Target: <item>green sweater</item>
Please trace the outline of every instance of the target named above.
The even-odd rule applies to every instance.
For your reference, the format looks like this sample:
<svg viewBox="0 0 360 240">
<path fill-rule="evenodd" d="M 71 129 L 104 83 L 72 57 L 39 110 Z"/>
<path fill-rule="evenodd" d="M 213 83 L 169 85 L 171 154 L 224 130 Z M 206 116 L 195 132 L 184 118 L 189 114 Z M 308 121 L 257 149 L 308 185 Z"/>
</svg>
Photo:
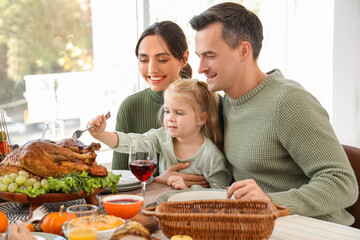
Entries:
<svg viewBox="0 0 360 240">
<path fill-rule="evenodd" d="M 126 98 L 122 103 L 119 108 L 117 116 L 115 131 L 126 133 L 144 133 L 152 129 L 156 129 L 162 126 L 161 122 L 160 122 L 158 117 L 158 113 L 160 109 L 164 103 L 163 95 L 163 91 L 157 92 L 153 91 L 149 88 L 148 88 Z M 128 154 L 120 153 L 114 151 L 113 156 L 112 165 L 112 169 L 128 170 Z M 221 96 L 219 95 L 219 105 L 218 109 L 219 113 L 219 119 L 222 127 L 222 111 Z"/>
<path fill-rule="evenodd" d="M 329 121 L 327 113 L 317 100 L 298 83 L 284 78 L 279 70 L 274 70 L 255 88 L 241 98 L 233 100 L 226 95 L 223 100 L 225 154 L 232 167 L 233 175 L 235 180 L 254 179 L 261 188 L 271 197 L 272 201 L 289 207 L 292 214 L 296 214 L 313 217 L 345 225 L 351 225 L 355 219 L 344 209 L 356 201 L 358 194 L 358 190 L 356 178 L 343 149 L 337 138 Z"/>
<path fill-rule="evenodd" d="M 161 124 L 158 119 L 158 113 L 161 107 L 164 103 L 163 96 L 163 92 L 157 92 L 153 91 L 149 88 L 148 88 L 126 98 L 120 106 L 118 111 L 116 124 L 115 131 L 118 131 L 126 133 L 144 133 L 153 128 L 159 128 Z M 128 164 L 128 154 L 114 152 L 113 154 L 112 169 L 120 169 L 125 170 L 129 169 Z"/>
</svg>

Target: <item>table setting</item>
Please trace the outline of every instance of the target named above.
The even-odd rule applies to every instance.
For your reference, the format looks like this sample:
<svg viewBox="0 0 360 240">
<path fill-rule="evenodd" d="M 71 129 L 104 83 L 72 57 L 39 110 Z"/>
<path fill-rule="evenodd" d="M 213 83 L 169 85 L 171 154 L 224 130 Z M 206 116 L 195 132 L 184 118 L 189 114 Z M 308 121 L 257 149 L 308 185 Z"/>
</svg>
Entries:
<svg viewBox="0 0 360 240">
<path fill-rule="evenodd" d="M 183 239 L 269 239 L 273 240 L 322 239 L 338 239 L 351 240 L 360 239 L 360 230 L 358 229 L 299 215 L 289 215 L 289 208 L 264 201 L 226 199 L 226 189 L 197 188 L 185 190 L 176 190 L 171 187 L 153 182 L 153 175 L 156 171 L 158 163 L 153 143 L 146 139 L 132 139 L 129 155 L 129 170 L 109 170 L 97 164 L 95 151 L 100 150 L 100 144 L 96 143 L 85 145 L 79 139 L 83 130 L 69 139 L 61 139 L 52 134 L 53 140 L 44 139 L 30 141 L 22 146 L 7 151 L 0 164 L 0 222 L 4 221 L 1 227 L 6 231 L 6 226 L 19 220 L 27 223 L 27 227 L 37 239 L 54 240 L 68 239 L 72 240 L 89 239 L 100 240 L 129 238 L 170 240 Z M 63 129 L 62 124 L 46 124 L 48 130 L 52 126 L 59 126 Z M 2 133 L 2 139 L 9 139 Z"/>
</svg>

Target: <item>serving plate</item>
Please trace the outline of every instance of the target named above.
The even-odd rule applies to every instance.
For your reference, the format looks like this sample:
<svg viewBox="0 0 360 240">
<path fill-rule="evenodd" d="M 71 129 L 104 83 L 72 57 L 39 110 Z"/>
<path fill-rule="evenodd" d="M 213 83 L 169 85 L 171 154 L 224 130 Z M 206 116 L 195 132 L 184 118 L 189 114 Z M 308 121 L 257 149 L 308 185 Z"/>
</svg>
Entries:
<svg viewBox="0 0 360 240">
<path fill-rule="evenodd" d="M 27 194 L 17 193 L 4 192 L 0 191 L 0 198 L 9 201 L 18 202 L 24 204 L 30 204 L 29 218 L 31 217 L 33 211 L 44 203 L 64 202 L 65 201 L 74 200 L 84 198 L 86 203 L 90 204 L 99 205 L 98 199 L 96 198 L 96 194 L 100 193 L 104 188 L 98 188 L 93 190 L 95 191 L 90 194 L 86 194 L 85 191 L 81 191 L 76 194 L 68 193 L 55 193 L 43 194 L 38 196 L 34 198 L 29 197 Z"/>
<path fill-rule="evenodd" d="M 198 200 L 222 199 L 226 199 L 226 190 L 224 189 L 201 188 L 199 189 L 178 190 L 176 191 L 170 192 L 162 195 L 156 200 L 157 204 L 159 204 L 165 202 L 183 201 Z M 234 197 L 231 198 L 234 199 Z"/>
</svg>

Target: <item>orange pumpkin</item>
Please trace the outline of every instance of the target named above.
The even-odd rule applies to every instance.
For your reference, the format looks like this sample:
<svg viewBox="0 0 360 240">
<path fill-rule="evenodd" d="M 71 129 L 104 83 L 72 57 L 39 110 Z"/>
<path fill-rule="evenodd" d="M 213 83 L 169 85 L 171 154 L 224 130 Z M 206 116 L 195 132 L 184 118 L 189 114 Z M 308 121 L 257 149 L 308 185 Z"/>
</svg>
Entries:
<svg viewBox="0 0 360 240">
<path fill-rule="evenodd" d="M 34 225 L 30 223 L 30 224 L 27 225 L 27 229 L 31 232 L 35 232 L 35 230 Z"/>
<path fill-rule="evenodd" d="M 64 212 L 63 213 L 64 206 L 62 205 L 60 209 L 60 212 L 54 212 L 47 215 L 42 222 L 41 227 L 43 231 L 43 232 L 55 234 L 64 236 L 62 229 L 62 224 L 63 224 L 67 221 L 67 217 L 68 213 Z M 71 214 L 73 215 L 69 218 L 69 220 L 73 219 L 77 217 L 75 214 Z"/>
<path fill-rule="evenodd" d="M 7 230 L 8 223 L 8 219 L 6 215 L 2 212 L 0 210 L 0 233 L 5 232 L 6 228 Z"/>
</svg>

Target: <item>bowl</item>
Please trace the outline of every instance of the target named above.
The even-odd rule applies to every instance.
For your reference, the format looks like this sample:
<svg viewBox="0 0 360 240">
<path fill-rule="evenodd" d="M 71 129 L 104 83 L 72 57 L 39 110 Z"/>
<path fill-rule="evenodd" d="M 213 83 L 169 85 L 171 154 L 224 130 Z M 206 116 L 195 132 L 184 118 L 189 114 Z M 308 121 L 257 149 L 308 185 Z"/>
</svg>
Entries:
<svg viewBox="0 0 360 240">
<path fill-rule="evenodd" d="M 138 214 L 143 204 L 144 198 L 140 196 L 136 195 L 116 194 L 118 195 L 113 195 L 107 196 L 102 199 L 103 205 L 106 211 L 109 215 L 113 215 L 117 217 L 119 217 L 126 220 L 131 218 Z"/>
</svg>

